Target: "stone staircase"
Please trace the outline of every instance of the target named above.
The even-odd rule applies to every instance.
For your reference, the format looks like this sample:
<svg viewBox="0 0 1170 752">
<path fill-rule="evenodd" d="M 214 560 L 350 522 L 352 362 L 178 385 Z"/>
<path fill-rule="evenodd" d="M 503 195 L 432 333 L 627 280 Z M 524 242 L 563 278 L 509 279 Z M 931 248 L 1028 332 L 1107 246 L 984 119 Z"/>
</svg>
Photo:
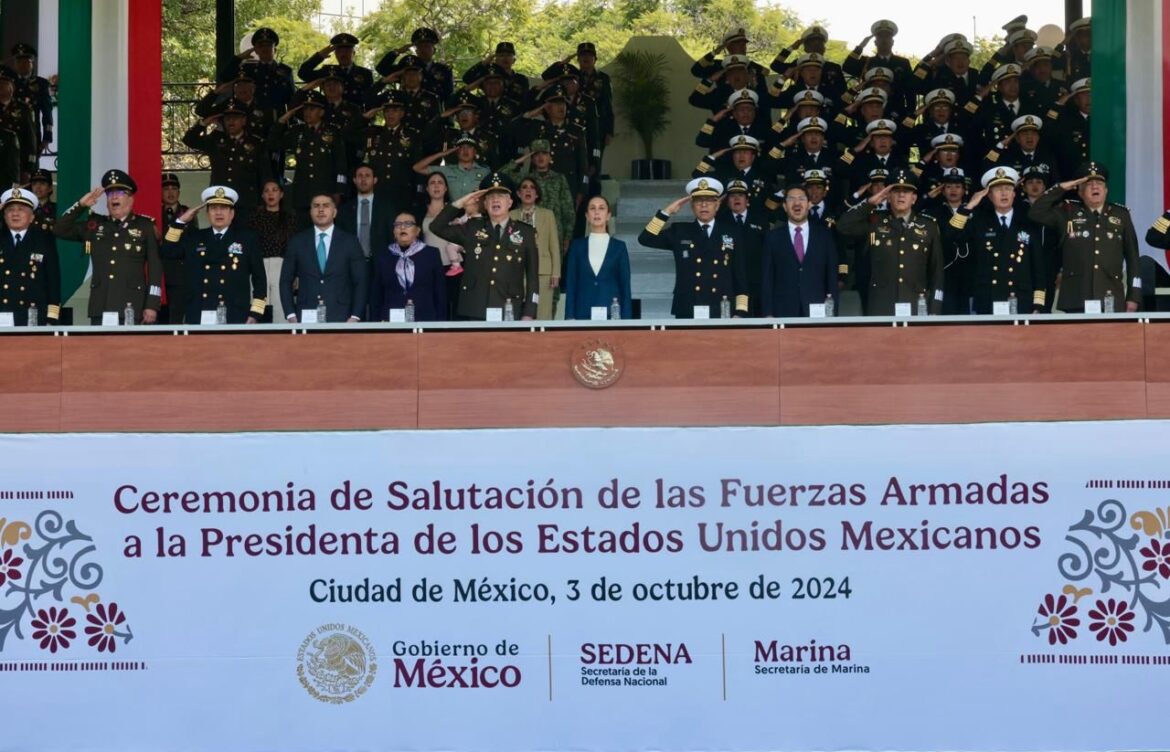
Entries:
<svg viewBox="0 0 1170 752">
<path fill-rule="evenodd" d="M 616 207 L 615 236 L 625 242 L 629 251 L 631 266 L 631 283 L 633 297 L 641 300 L 641 319 L 671 319 L 670 309 L 672 300 L 675 275 L 674 256 L 668 251 L 643 247 L 637 241 L 637 237 L 655 212 L 684 195 L 687 180 L 653 181 L 622 180 L 620 184 L 620 198 Z M 675 215 L 676 219 L 685 221 L 693 218 L 688 205 Z"/>
</svg>

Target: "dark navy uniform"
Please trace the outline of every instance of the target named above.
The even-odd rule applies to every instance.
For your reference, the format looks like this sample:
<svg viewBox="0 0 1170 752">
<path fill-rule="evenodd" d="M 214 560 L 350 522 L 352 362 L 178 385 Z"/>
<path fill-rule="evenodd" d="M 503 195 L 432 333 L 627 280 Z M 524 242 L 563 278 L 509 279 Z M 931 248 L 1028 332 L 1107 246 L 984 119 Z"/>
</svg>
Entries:
<svg viewBox="0 0 1170 752">
<path fill-rule="evenodd" d="M 329 70 L 321 69 L 326 57 L 315 53 L 298 68 L 298 78 L 307 83 L 312 82 L 331 74 L 339 77 L 344 83 L 344 99 L 360 106 L 365 102 L 366 93 L 374 83 L 374 74 L 370 69 L 353 64 L 347 66 L 337 65 L 329 66 Z M 340 33 L 331 38 L 330 44 L 336 47 L 352 47 L 357 45 L 358 39 L 349 33 Z"/>
<path fill-rule="evenodd" d="M 433 60 L 420 60 L 423 77 L 423 88 L 433 92 L 444 101 L 454 93 L 454 78 L 452 70 L 447 64 Z M 399 55 L 399 50 L 391 50 L 384 55 L 374 68 L 380 76 L 387 76 L 395 70 Z M 414 30 L 411 37 L 411 45 L 418 45 L 423 43 L 438 44 L 440 40 L 438 33 L 433 29 L 422 27 Z"/>
<path fill-rule="evenodd" d="M 33 74 L 25 77 L 12 70 L 15 87 L 15 98 L 25 104 L 34 115 L 35 132 L 38 138 L 36 153 L 40 154 L 44 144 L 53 141 L 53 99 L 49 82 L 44 78 Z M 37 52 L 30 44 L 18 43 L 12 47 L 13 58 L 35 58 Z"/>
<path fill-rule="evenodd" d="M 974 301 L 974 311 L 978 314 L 993 314 L 993 303 L 1007 301 L 1014 293 L 1020 313 L 1046 310 L 1044 255 L 1041 243 L 1041 226 L 1027 218 L 1020 208 L 1013 210 L 1010 222 L 1005 228 L 994 211 L 982 206 L 971 213 L 964 205 L 942 228 L 948 245 L 961 253 L 960 246 L 966 250 L 966 266 L 969 273 L 967 290 Z"/>
<path fill-rule="evenodd" d="M 264 182 L 272 177 L 268 148 L 263 140 L 246 132 L 237 137 L 232 137 L 222 130 L 216 129 L 209 131 L 200 123 L 196 123 L 184 134 L 183 143 L 209 156 L 211 170 L 210 183 L 229 186 L 239 193 L 240 201 L 237 210 L 247 213 L 258 205 L 260 192 Z"/>
<path fill-rule="evenodd" d="M 243 73 L 252 79 L 255 84 L 257 98 L 282 113 L 291 100 L 295 90 L 292 67 L 274 60 L 264 61 L 258 59 L 233 57 L 224 70 L 224 80 L 231 80 Z M 263 27 L 256 30 L 252 36 L 252 45 L 270 44 L 279 46 L 279 36 L 272 28 Z"/>
<path fill-rule="evenodd" d="M 12 313 L 16 326 L 27 326 L 30 305 L 36 304 L 40 323 L 55 323 L 60 317 L 61 292 L 60 287 L 60 267 L 55 237 L 34 224 L 15 234 L 9 227 L 0 228 L 0 311 Z M 3 193 L 3 207 L 21 203 L 32 210 L 35 199 L 29 191 L 16 187 Z"/>
<path fill-rule="evenodd" d="M 188 270 L 189 294 L 185 315 L 188 324 L 199 324 L 202 311 L 214 311 L 222 299 L 227 311 L 227 324 L 243 324 L 249 316 L 258 319 L 263 315 L 267 301 L 261 296 L 267 288 L 267 279 L 258 237 L 250 230 L 237 224 L 229 226 L 218 239 L 214 228 L 188 229 L 182 222 L 174 221 L 168 229 L 161 250 L 164 259 L 181 260 Z"/>
<path fill-rule="evenodd" d="M 678 319 L 692 319 L 695 306 L 708 306 L 710 318 L 719 318 L 722 299 L 727 298 L 736 315 L 749 315 L 749 293 L 746 252 L 738 226 L 733 222 L 715 217 L 710 224 L 709 235 L 697 220 L 670 223 L 670 215 L 660 209 L 638 236 L 638 242 L 645 247 L 671 251 L 675 260 L 676 274 L 671 313 Z M 719 197 L 723 190 L 717 181 L 699 178 L 687 184 L 692 197 Z"/>
</svg>

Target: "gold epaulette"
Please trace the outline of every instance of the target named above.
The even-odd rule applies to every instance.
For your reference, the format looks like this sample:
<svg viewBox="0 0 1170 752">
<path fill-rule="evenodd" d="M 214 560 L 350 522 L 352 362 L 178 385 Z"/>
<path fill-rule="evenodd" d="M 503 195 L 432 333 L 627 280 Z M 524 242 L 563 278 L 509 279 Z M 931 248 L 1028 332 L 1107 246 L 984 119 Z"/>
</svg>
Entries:
<svg viewBox="0 0 1170 752">
<path fill-rule="evenodd" d="M 56 320 L 60 318 L 60 306 L 58 305 L 51 304 L 47 306 L 47 318 L 51 319 Z"/>
<path fill-rule="evenodd" d="M 956 229 L 960 230 L 964 229 L 969 219 L 969 215 L 964 215 L 956 212 L 950 219 L 949 224 Z"/>
<path fill-rule="evenodd" d="M 262 315 L 264 314 L 267 303 L 266 299 L 254 298 L 251 302 L 250 312 L 258 315 Z"/>
<path fill-rule="evenodd" d="M 1157 232 L 1165 234 L 1170 228 L 1170 219 L 1169 221 L 1165 215 L 1154 222 L 1152 229 Z"/>
<path fill-rule="evenodd" d="M 975 113 L 979 108 L 979 104 L 975 100 L 971 100 L 966 104 L 964 108 L 967 112 L 971 113 Z"/>
<path fill-rule="evenodd" d="M 169 227 L 163 239 L 167 242 L 177 242 L 182 238 L 183 230 L 176 227 Z"/>
<path fill-rule="evenodd" d="M 913 72 L 915 76 L 920 79 L 925 79 L 928 74 L 928 69 L 920 64 L 921 65 L 916 66 Z"/>
<path fill-rule="evenodd" d="M 709 122 L 704 124 L 700 130 L 701 133 L 708 134 L 713 134 L 714 130 L 714 126 Z"/>
<path fill-rule="evenodd" d="M 656 216 L 650 220 L 646 227 L 646 231 L 652 235 L 659 235 L 666 225 L 666 221 L 657 216 Z"/>
<path fill-rule="evenodd" d="M 777 120 L 772 126 L 772 130 L 778 134 L 783 132 L 783 124 L 781 120 Z"/>
<path fill-rule="evenodd" d="M 843 114 L 839 114 L 834 118 L 834 122 L 843 125 L 848 125 L 848 118 Z"/>
<path fill-rule="evenodd" d="M 849 265 L 843 263 L 838 265 L 838 275 L 848 275 L 849 271 Z"/>
<path fill-rule="evenodd" d="M 768 156 L 773 159 L 778 159 L 776 160 L 782 159 L 783 153 L 778 146 L 774 146 L 768 153 Z"/>
<path fill-rule="evenodd" d="M 1036 307 L 1042 307 L 1046 305 L 1046 291 L 1043 289 L 1034 290 L 1033 299 L 1033 305 Z"/>
<path fill-rule="evenodd" d="M 1059 118 L 1059 114 L 1055 109 L 1051 109 L 1046 113 L 1046 117 L 1050 119 L 1055 120 Z"/>
<path fill-rule="evenodd" d="M 842 154 L 841 159 L 845 164 L 852 164 L 856 156 L 851 151 L 847 151 Z"/>
<path fill-rule="evenodd" d="M 695 89 L 696 93 L 702 94 L 706 94 L 712 91 L 712 87 L 707 85 L 703 82 L 700 82 Z"/>
<path fill-rule="evenodd" d="M 913 127 L 915 123 L 914 117 L 909 117 L 904 118 L 902 122 L 902 127 L 908 129 Z"/>
<path fill-rule="evenodd" d="M 993 149 L 994 150 L 989 151 L 985 158 L 989 161 L 994 163 L 997 162 L 1000 156 L 999 152 Z"/>
<path fill-rule="evenodd" d="M 738 311 L 748 311 L 748 295 L 745 294 L 735 295 L 735 309 Z"/>
<path fill-rule="evenodd" d="M 709 158 L 709 154 L 708 157 L 704 157 L 696 166 L 696 170 L 702 173 L 708 173 L 714 170 L 714 167 L 706 160 Z"/>
</svg>

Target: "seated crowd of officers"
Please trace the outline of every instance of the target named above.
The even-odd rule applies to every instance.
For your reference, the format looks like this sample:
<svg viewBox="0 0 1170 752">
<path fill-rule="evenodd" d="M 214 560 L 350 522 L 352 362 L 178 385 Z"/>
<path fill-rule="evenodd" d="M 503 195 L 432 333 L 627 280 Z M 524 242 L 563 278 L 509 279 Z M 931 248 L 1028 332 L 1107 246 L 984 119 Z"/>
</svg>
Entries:
<svg viewBox="0 0 1170 752">
<path fill-rule="evenodd" d="M 949 34 L 916 65 L 892 52 L 897 24 L 881 19 L 840 64 L 824 58 L 828 32 L 814 25 L 764 66 L 749 58 L 745 30 L 735 29 L 691 68 L 698 82 L 688 101 L 708 114 L 695 139 L 708 153 L 695 167 L 687 194 L 652 218 L 638 241 L 675 253 L 675 317 L 731 312 L 738 316 L 801 316 L 847 289 L 858 291 L 865 314 L 892 315 L 897 304 L 927 301 L 932 313 L 990 313 L 993 303 L 1015 299 L 1020 313 L 1051 311 L 1059 287 L 1060 311 L 1073 312 L 1110 294 L 1118 309 L 1136 310 L 1141 298 L 1136 234 L 1126 208 L 1107 201 L 1107 169 L 1090 159 L 1090 19 L 1075 21 L 1059 48 L 1041 47 L 1023 15 L 1005 25 L 1006 42 L 980 70 L 969 68 L 973 47 L 962 34 Z M 294 233 L 321 230 L 315 207 L 327 199 L 335 216 L 346 213 L 371 266 L 404 210 L 421 222 L 429 177 L 440 173 L 461 223 L 480 216 L 480 197 L 506 192 L 526 176 L 539 184 L 544 206 L 555 206 L 560 253 L 584 233 L 584 201 L 596 193 L 603 151 L 615 132 L 612 93 L 590 42 L 531 81 L 513 69 L 517 51 L 508 41 L 458 77 L 434 56 L 439 34 L 422 27 L 370 69 L 354 64 L 355 36 L 340 33 L 295 71 L 275 59 L 278 35 L 264 27 L 228 69 L 223 83 L 203 97 L 183 141 L 210 161 L 211 206 L 231 204 L 233 226 L 246 222 L 255 234 L 261 268 L 230 259 L 213 272 L 250 278 L 252 289 L 233 318 L 253 320 L 279 293 L 275 280 Z M 132 213 L 133 179 L 112 169 L 100 186 L 57 217 L 50 173 L 33 169 L 43 139 L 51 138 L 51 106 L 44 110 L 31 64 L 35 51 L 18 44 L 17 67 L 0 71 L 0 151 L 16 148 L 14 189 L 4 194 L 5 217 L 31 209 L 31 225 L 83 242 L 94 261 L 90 317 L 134 303 L 140 321 L 182 323 L 217 303 L 178 253 L 158 255 L 158 242 L 197 225 L 194 211 L 178 204 L 178 177 L 165 175 L 162 229 L 156 238 L 153 219 Z M 29 261 L 48 290 L 33 294 L 31 279 L 0 304 L 20 320 L 35 297 L 51 322 L 60 312 L 48 271 Z M 466 250 L 444 247 L 441 258 L 449 276 L 459 277 Z M 1169 246 L 1170 212 L 1147 233 L 1147 243 Z M 526 273 L 514 305 L 522 312 L 538 297 Z M 111 213 L 79 221 L 105 192 Z M 669 219 L 689 201 L 696 218 L 683 224 Z M 354 207 L 361 196 L 373 200 L 375 220 Z M 165 298 L 186 301 L 159 318 Z M 527 264 L 527 241 L 515 248 L 520 266 Z M 478 280 L 497 284 L 484 266 Z M 10 232 L 0 254 L 12 255 Z M 379 318 L 368 310 L 348 318 Z"/>
</svg>

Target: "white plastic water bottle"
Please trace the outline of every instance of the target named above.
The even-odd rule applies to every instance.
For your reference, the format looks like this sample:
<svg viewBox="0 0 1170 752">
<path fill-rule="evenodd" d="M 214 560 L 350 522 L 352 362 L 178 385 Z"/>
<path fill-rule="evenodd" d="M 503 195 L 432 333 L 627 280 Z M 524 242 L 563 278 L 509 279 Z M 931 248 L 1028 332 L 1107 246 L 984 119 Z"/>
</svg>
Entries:
<svg viewBox="0 0 1170 752">
<path fill-rule="evenodd" d="M 1008 308 L 1009 314 L 1014 315 L 1018 314 L 1018 300 L 1014 292 L 1009 293 L 1008 304 Z"/>
<path fill-rule="evenodd" d="M 404 318 L 406 322 L 415 322 L 415 306 L 412 299 L 407 299 L 405 303 L 404 312 Z"/>
<path fill-rule="evenodd" d="M 1115 312 L 1115 299 L 1111 290 L 1105 292 L 1102 308 L 1103 313 L 1110 314 Z"/>
<path fill-rule="evenodd" d="M 513 303 L 511 298 L 507 298 L 504 303 L 503 312 L 503 321 L 515 321 L 515 313 Z"/>
<path fill-rule="evenodd" d="M 917 316 L 923 317 L 929 315 L 928 305 L 925 293 L 920 293 L 918 297 L 917 306 Z"/>
<path fill-rule="evenodd" d="M 609 307 L 609 320 L 619 320 L 622 318 L 621 313 L 621 306 L 618 298 L 614 297 Z"/>
<path fill-rule="evenodd" d="M 832 295 L 830 294 L 826 296 L 824 305 L 825 317 L 835 317 L 835 303 Z"/>
<path fill-rule="evenodd" d="M 317 307 L 317 323 L 327 323 L 327 307 L 322 297 L 319 297 Z"/>
<path fill-rule="evenodd" d="M 223 325 L 227 323 L 227 311 L 225 303 L 221 297 L 217 305 L 216 312 L 216 324 Z"/>
<path fill-rule="evenodd" d="M 128 301 L 123 312 L 123 325 L 128 326 L 133 326 L 136 322 L 136 317 L 134 308 L 132 304 Z"/>
<path fill-rule="evenodd" d="M 731 318 L 731 309 L 730 302 L 727 296 L 725 294 L 720 303 L 720 319 L 727 319 Z"/>
<path fill-rule="evenodd" d="M 30 304 L 28 311 L 28 317 L 27 326 L 31 327 L 35 327 L 39 326 L 39 312 L 35 302 Z"/>
</svg>

